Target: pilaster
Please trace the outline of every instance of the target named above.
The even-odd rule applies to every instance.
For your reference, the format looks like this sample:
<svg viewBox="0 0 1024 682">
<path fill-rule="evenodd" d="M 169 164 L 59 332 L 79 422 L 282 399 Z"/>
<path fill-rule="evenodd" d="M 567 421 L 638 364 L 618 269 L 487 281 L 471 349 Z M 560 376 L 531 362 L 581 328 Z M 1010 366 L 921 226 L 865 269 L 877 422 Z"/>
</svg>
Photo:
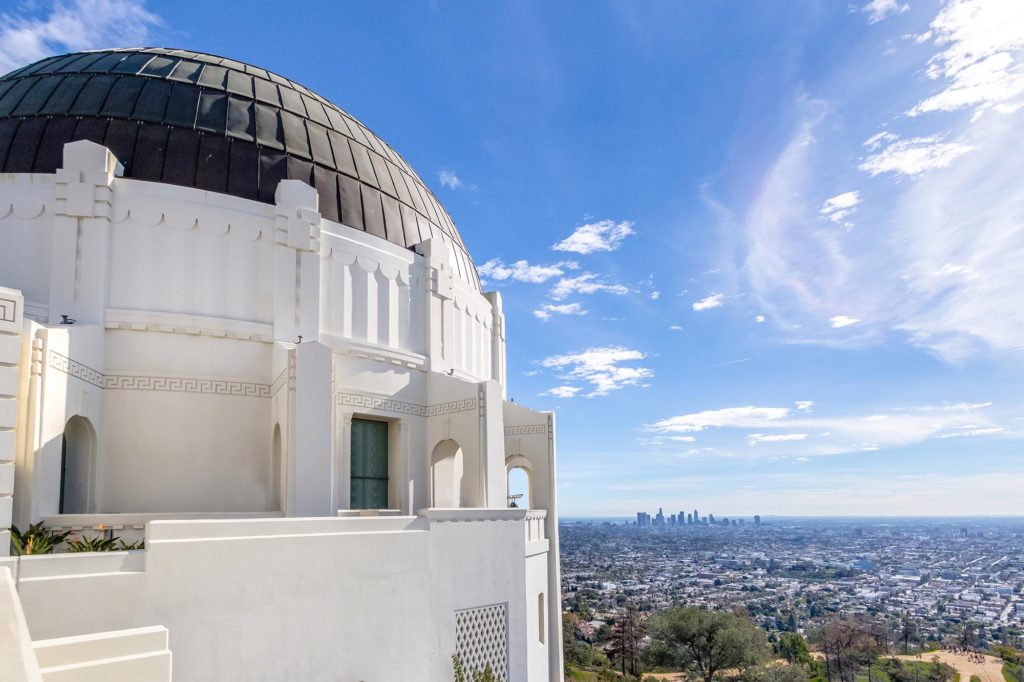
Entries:
<svg viewBox="0 0 1024 682">
<path fill-rule="evenodd" d="M 417 252 L 424 257 L 424 281 L 428 284 L 423 290 L 426 297 L 426 330 L 428 369 L 435 372 L 446 373 L 453 369 L 455 353 L 453 332 L 454 308 L 454 268 L 449 250 L 439 238 L 431 238 L 416 245 Z"/>
<path fill-rule="evenodd" d="M 274 242 L 274 339 L 283 342 L 297 342 L 300 336 L 307 341 L 319 340 L 320 240 L 321 215 L 318 211 L 318 196 L 315 189 L 298 180 L 283 180 L 278 185 L 275 195 L 276 212 Z"/>
<path fill-rule="evenodd" d="M 507 378 L 505 326 L 502 297 L 498 291 L 484 292 L 484 296 L 491 304 L 492 323 L 491 328 L 491 378 L 498 382 L 501 388 L 501 394 L 502 400 L 507 399 Z"/>
<path fill-rule="evenodd" d="M 12 524 L 16 446 L 18 422 L 18 397 L 21 380 L 22 336 L 24 300 L 20 291 L 0 287 L 0 556 L 7 556 L 10 548 L 10 535 L 8 529 Z"/>
<path fill-rule="evenodd" d="M 102 324 L 107 294 L 107 267 L 113 198 L 112 185 L 119 163 L 109 149 L 89 141 L 77 141 L 64 145 L 63 167 L 56 170 L 55 213 L 52 224 L 51 275 L 49 317 L 50 324 L 60 324 L 63 315 L 84 324 Z"/>
<path fill-rule="evenodd" d="M 290 409 L 289 453 L 288 516 L 332 516 L 336 510 L 332 509 L 333 500 L 332 439 L 332 426 L 331 349 L 313 340 L 299 344 L 293 350 L 295 362 L 295 378 Z"/>
</svg>

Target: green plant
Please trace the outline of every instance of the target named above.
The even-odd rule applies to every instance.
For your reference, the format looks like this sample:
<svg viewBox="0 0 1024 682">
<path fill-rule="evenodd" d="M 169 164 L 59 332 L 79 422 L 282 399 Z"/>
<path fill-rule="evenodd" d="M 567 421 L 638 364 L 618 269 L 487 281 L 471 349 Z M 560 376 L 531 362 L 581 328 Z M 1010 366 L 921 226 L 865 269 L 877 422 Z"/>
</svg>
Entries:
<svg viewBox="0 0 1024 682">
<path fill-rule="evenodd" d="M 117 549 L 115 538 L 97 537 L 82 537 L 74 540 L 70 540 L 66 542 L 66 548 L 68 552 L 76 553 L 85 552 L 96 552 L 113 551 Z"/>
<path fill-rule="evenodd" d="M 458 654 L 452 654 L 452 660 L 454 672 L 454 682 L 496 682 L 497 679 L 489 663 L 483 670 L 477 670 L 471 671 L 468 675 Z"/>
<path fill-rule="evenodd" d="M 145 544 L 143 540 L 140 540 L 136 542 L 126 542 L 122 539 L 118 539 L 116 549 L 118 551 L 123 551 L 140 550 L 145 549 Z"/>
<path fill-rule="evenodd" d="M 43 522 L 31 524 L 27 530 L 23 532 L 15 526 L 11 526 L 11 543 L 15 555 L 33 555 L 50 554 L 70 535 L 70 531 L 56 531 L 44 527 Z"/>
</svg>

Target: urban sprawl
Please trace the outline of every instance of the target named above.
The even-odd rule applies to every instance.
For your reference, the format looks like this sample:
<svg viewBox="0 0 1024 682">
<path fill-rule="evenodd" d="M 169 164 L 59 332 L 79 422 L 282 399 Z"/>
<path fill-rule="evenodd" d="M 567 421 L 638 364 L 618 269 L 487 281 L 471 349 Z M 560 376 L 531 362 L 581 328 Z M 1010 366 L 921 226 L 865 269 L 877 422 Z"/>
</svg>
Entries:
<svg viewBox="0 0 1024 682">
<path fill-rule="evenodd" d="M 835 614 L 865 614 L 903 628 L 912 621 L 914 638 L 920 642 L 984 644 L 998 642 L 1020 647 L 1024 616 L 1024 521 L 1015 519 L 781 519 L 701 517 L 697 510 L 666 515 L 660 510 L 656 515 L 639 512 L 635 521 L 567 521 L 560 525 L 564 607 L 586 618 L 580 626 L 596 634 L 628 604 L 649 612 L 676 605 L 744 611 L 766 630 L 810 632 Z"/>
</svg>

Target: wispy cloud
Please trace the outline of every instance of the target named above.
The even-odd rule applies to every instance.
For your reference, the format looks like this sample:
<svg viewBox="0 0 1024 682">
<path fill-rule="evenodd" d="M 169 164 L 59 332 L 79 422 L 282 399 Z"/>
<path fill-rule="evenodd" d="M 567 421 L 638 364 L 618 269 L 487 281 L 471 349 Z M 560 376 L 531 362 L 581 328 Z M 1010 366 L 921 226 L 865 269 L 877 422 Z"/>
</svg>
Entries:
<svg viewBox="0 0 1024 682">
<path fill-rule="evenodd" d="M 868 22 L 872 24 L 882 21 L 891 15 L 905 12 L 909 10 L 910 6 L 905 3 L 901 3 L 896 0 L 873 0 L 862 7 L 861 11 L 868 13 Z"/>
<path fill-rule="evenodd" d="M 1013 0 L 952 0 L 942 9 L 931 23 L 929 31 L 920 40 L 929 40 L 943 49 L 929 60 L 927 72 L 928 78 L 944 82 L 941 90 L 923 100 L 910 110 L 909 115 L 914 116 L 934 111 L 951 111 L 967 107 L 981 111 L 991 108 L 1005 112 L 1012 111 L 1021 106 L 1021 96 L 1024 92 L 1024 73 L 1021 68 L 1019 52 L 1024 48 L 1024 3 Z"/>
<path fill-rule="evenodd" d="M 666 418 L 648 426 L 649 431 L 664 436 L 719 430 L 726 434 L 737 431 L 750 444 L 788 443 L 792 453 L 808 456 L 871 451 L 886 447 L 896 447 L 937 438 L 1003 436 L 1009 431 L 988 414 L 989 404 L 932 405 L 896 408 L 880 413 L 857 413 L 828 416 L 809 415 L 811 401 L 799 401 L 795 410 L 785 407 L 746 406 L 715 409 Z M 796 451 L 792 443 L 803 442 Z"/>
<path fill-rule="evenodd" d="M 565 304 L 543 304 L 533 312 L 534 316 L 545 321 L 550 320 L 553 315 L 563 315 L 578 316 L 587 314 L 587 310 L 585 310 L 579 302 Z"/>
<path fill-rule="evenodd" d="M 844 315 L 832 316 L 829 321 L 832 328 L 841 328 L 853 325 L 862 321 L 860 319 Z"/>
<path fill-rule="evenodd" d="M 567 385 L 553 387 L 539 395 L 545 396 L 545 395 L 563 399 L 575 397 L 582 389 L 581 388 Z"/>
<path fill-rule="evenodd" d="M 564 275 L 567 270 L 576 270 L 579 266 L 575 262 L 567 261 L 545 265 L 531 264 L 525 260 L 520 260 L 510 264 L 506 264 L 499 258 L 490 260 L 478 267 L 478 271 L 482 278 L 493 281 L 514 281 L 530 283 L 542 283 L 552 278 Z"/>
<path fill-rule="evenodd" d="M 724 298 L 723 294 L 718 293 L 714 293 L 692 304 L 692 309 L 698 312 L 715 308 L 721 306 Z"/>
<path fill-rule="evenodd" d="M 438 174 L 438 180 L 443 186 L 449 189 L 458 189 L 464 185 L 454 172 L 443 168 Z"/>
<path fill-rule="evenodd" d="M 873 176 L 885 173 L 913 176 L 931 170 L 948 167 L 954 160 L 973 150 L 973 146 L 962 140 L 947 142 L 939 135 L 904 139 L 889 137 L 889 143 L 879 152 L 870 156 L 857 167 Z M 873 137 L 868 142 L 877 139 Z"/>
<path fill-rule="evenodd" d="M 859 191 L 849 191 L 829 198 L 825 201 L 819 211 L 822 216 L 835 223 L 843 223 L 848 226 L 850 223 L 844 223 L 845 218 L 849 216 L 860 202 L 860 196 Z"/>
<path fill-rule="evenodd" d="M 603 282 L 595 273 L 584 273 L 578 276 L 569 278 L 561 278 L 549 292 L 550 297 L 556 300 L 562 300 L 572 294 L 591 294 L 599 292 L 603 292 L 618 295 L 624 295 L 629 293 L 629 288 L 623 285 Z"/>
<path fill-rule="evenodd" d="M 834 103 L 806 96 L 799 101 L 801 116 L 785 146 L 765 173 L 737 231 L 743 236 L 735 273 L 745 278 L 752 296 L 773 320 L 773 330 L 799 342 L 858 347 L 900 338 L 953 363 L 981 353 L 1018 353 L 1024 350 L 1024 310 L 1019 306 L 1020 264 L 1024 259 L 1024 157 L 1005 151 L 1015 148 L 1024 131 L 1017 80 L 1023 77 L 1024 21 L 1017 18 L 1024 9 L 1023 3 L 974 0 L 950 0 L 938 11 L 928 33 L 908 55 L 923 54 L 917 67 L 875 77 L 895 88 L 906 88 L 914 107 L 877 108 L 874 101 L 841 101 L 843 108 L 871 111 L 886 129 L 867 137 L 861 159 L 843 167 L 859 153 L 850 137 L 835 132 Z M 836 231 L 821 225 L 823 205 L 807 198 L 821 196 L 820 179 L 827 176 L 829 185 L 870 183 L 871 202 L 857 202 L 858 230 Z M 985 65 L 987 77 L 967 82 L 972 69 L 991 58 L 1001 60 Z M 871 71 L 871 60 L 890 57 L 861 53 L 862 69 Z M 850 319 L 861 321 L 834 334 L 832 324 Z M 936 114 L 964 108 L 963 115 Z M 836 316 L 837 300 L 846 308 Z"/>
<path fill-rule="evenodd" d="M 645 381 L 653 377 L 653 371 L 648 368 L 633 366 L 623 366 L 623 363 L 643 360 L 646 356 L 642 352 L 620 346 L 589 348 L 582 352 L 548 357 L 541 362 L 541 366 L 559 371 L 564 379 L 579 381 L 590 384 L 592 388 L 586 397 L 602 396 L 627 386 L 640 386 Z"/>
<path fill-rule="evenodd" d="M 67 2 L 55 2 L 49 12 L 41 16 L 21 16 L 11 13 L 0 14 L 0 75 L 45 57 L 62 52 L 150 44 L 151 31 L 162 23 L 157 16 L 146 9 L 144 2 L 131 0 L 71 0 Z"/>
<path fill-rule="evenodd" d="M 552 246 L 552 250 L 578 253 L 584 255 L 602 251 L 608 252 L 616 250 L 627 236 L 634 234 L 633 223 L 629 221 L 616 222 L 611 220 L 603 220 L 598 222 L 587 224 L 577 228 L 570 236 Z"/>
<path fill-rule="evenodd" d="M 768 435 L 758 433 L 748 434 L 748 444 L 753 447 L 759 443 L 787 442 L 798 441 L 807 440 L 808 434 L 803 433 L 772 434 Z"/>
</svg>

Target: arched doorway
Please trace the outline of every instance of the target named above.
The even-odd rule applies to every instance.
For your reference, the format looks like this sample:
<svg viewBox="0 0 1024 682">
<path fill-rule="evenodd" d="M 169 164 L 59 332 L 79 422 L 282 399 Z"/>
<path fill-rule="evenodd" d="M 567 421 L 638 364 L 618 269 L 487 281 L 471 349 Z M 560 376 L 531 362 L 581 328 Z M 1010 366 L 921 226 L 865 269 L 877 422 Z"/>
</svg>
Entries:
<svg viewBox="0 0 1024 682">
<path fill-rule="evenodd" d="M 507 459 L 506 463 L 507 473 L 507 502 L 509 507 L 515 507 L 527 509 L 533 508 L 536 503 L 533 494 L 533 487 L 532 472 L 525 457 L 519 456 L 514 456 Z"/>
<path fill-rule="evenodd" d="M 272 450 L 270 480 L 270 500 L 269 511 L 283 511 L 283 502 L 284 496 L 282 490 L 282 483 L 284 479 L 282 468 L 283 464 L 282 457 L 281 434 L 281 429 L 279 424 L 275 424 L 272 437 Z"/>
<path fill-rule="evenodd" d="M 80 416 L 74 416 L 66 423 L 62 441 L 60 476 L 60 488 L 58 510 L 59 514 L 74 514 L 87 513 L 89 509 L 92 473 L 95 447 L 95 431 L 87 418 Z"/>
<path fill-rule="evenodd" d="M 462 449 L 456 441 L 449 439 L 440 442 L 434 449 L 431 459 L 431 506 L 437 508 L 458 508 L 462 506 L 462 487 L 464 466 Z"/>
</svg>

